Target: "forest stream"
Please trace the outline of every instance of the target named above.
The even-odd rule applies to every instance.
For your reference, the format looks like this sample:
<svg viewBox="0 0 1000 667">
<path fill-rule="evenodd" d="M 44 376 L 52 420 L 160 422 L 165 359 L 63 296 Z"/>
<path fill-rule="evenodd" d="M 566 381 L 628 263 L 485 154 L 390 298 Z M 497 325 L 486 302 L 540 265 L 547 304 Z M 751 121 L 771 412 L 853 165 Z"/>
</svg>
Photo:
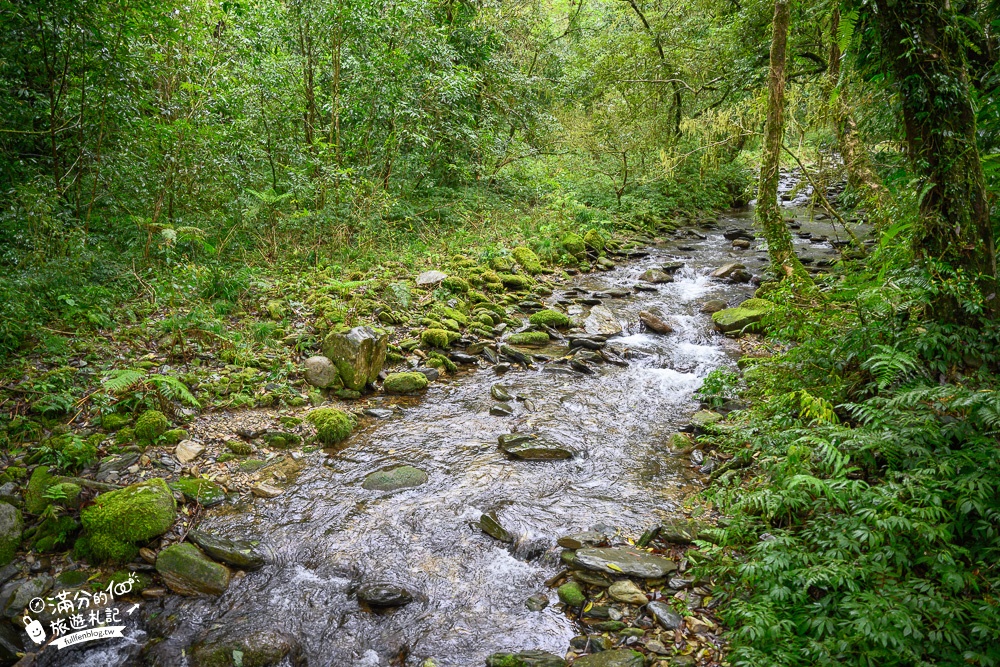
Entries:
<svg viewBox="0 0 1000 667">
<path fill-rule="evenodd" d="M 532 366 L 499 373 L 482 359 L 473 370 L 435 384 L 421 397 L 388 397 L 341 447 L 295 456 L 304 465 L 282 495 L 271 499 L 249 498 L 208 511 L 198 527 L 226 537 L 258 539 L 269 556 L 266 566 L 235 580 L 220 598 L 172 598 L 143 604 L 143 617 L 128 643 L 46 654 L 61 664 L 130 664 L 154 635 L 165 637 L 152 648 L 159 664 L 184 664 L 183 650 L 212 626 L 240 626 L 241 632 L 278 631 L 297 637 L 308 665 L 420 665 L 428 658 L 450 667 L 480 666 L 493 651 L 539 649 L 562 655 L 577 629 L 545 582 L 561 570 L 557 537 L 582 531 L 603 531 L 618 545 L 664 520 L 683 517 L 682 500 L 701 489 L 705 479 L 702 459 L 670 452 L 667 436 L 683 428 L 699 406 L 694 393 L 711 370 L 736 364 L 740 343 L 713 331 L 711 316 L 700 312 L 704 303 L 717 298 L 733 306 L 750 296 L 754 286 L 712 279 L 709 274 L 721 265 L 739 261 L 754 275 L 766 268 L 767 255 L 758 248 L 735 250 L 722 232 L 751 229 L 751 213 L 737 210 L 636 253 L 612 271 L 575 277 L 546 299 L 586 325 L 606 327 L 607 349 L 627 364 L 589 363 L 589 374 L 556 362 L 566 354 L 565 340 L 540 350 Z M 500 434 L 532 432 L 575 453 L 569 460 L 531 462 L 510 460 L 496 445 Z M 837 237 L 829 222 L 810 221 L 801 197 L 785 202 L 785 216 L 802 224 L 796 247 L 808 263 L 831 261 L 834 247 L 805 235 Z M 390 583 L 411 592 L 413 603 L 378 614 L 359 608 L 355 589 L 374 582 Z M 372 472 L 403 463 L 427 472 L 426 484 L 389 492 L 364 490 L 361 482 Z M 273 414 L 217 413 L 200 416 L 190 427 L 195 434 L 224 430 L 231 419 L 272 418 Z M 682 262 L 672 282 L 635 289 L 642 272 Z M 646 331 L 638 318 L 642 310 L 659 311 L 675 330 L 666 336 Z M 515 538 L 507 545 L 482 532 L 477 521 L 489 511 Z M 513 415 L 491 415 L 496 384 L 512 396 Z M 552 602 L 541 611 L 529 611 L 525 600 L 540 592 Z"/>
</svg>

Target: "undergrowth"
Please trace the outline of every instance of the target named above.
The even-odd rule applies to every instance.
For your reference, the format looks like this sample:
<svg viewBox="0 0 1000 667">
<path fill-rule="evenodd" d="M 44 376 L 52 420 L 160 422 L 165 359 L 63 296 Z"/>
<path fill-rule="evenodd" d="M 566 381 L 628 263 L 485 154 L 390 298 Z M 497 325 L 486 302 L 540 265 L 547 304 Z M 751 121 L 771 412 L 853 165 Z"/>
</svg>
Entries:
<svg viewBox="0 0 1000 667">
<path fill-rule="evenodd" d="M 731 469 L 716 480 L 706 496 L 728 517 L 703 546 L 706 572 L 715 576 L 729 598 L 724 617 L 732 629 L 732 664 L 740 666 L 791 665 L 1000 665 L 1000 394 L 1000 326 L 994 321 L 970 317 L 960 324 L 932 320 L 918 270 L 906 268 L 883 282 L 861 272 L 828 290 L 829 300 L 810 310 L 787 305 L 772 317 L 772 343 L 783 343 L 785 351 L 748 368 L 743 396 L 753 404 L 711 438 L 753 466 Z"/>
</svg>

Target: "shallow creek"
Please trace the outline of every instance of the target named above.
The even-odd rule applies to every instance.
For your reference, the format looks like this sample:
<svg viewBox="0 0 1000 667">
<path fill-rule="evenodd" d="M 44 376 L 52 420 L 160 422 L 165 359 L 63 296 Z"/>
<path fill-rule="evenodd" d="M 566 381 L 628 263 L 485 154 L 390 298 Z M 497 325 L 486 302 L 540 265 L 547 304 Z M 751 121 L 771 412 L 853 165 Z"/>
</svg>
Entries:
<svg viewBox="0 0 1000 667">
<path fill-rule="evenodd" d="M 182 650 L 202 632 L 216 625 L 236 625 L 247 631 L 274 629 L 297 636 L 310 666 L 420 664 L 428 657 L 447 667 L 483 665 L 486 656 L 498 650 L 543 649 L 562 655 L 575 630 L 543 583 L 559 571 L 557 537 L 603 525 L 633 539 L 664 518 L 681 516 L 681 499 L 702 487 L 702 478 L 687 458 L 670 453 L 664 441 L 699 407 L 692 394 L 711 370 L 735 363 L 739 344 L 713 331 L 710 316 L 698 312 L 705 300 L 723 299 L 733 306 L 751 294 L 753 287 L 712 280 L 707 274 L 722 264 L 738 260 L 756 275 L 764 269 L 767 256 L 758 249 L 733 250 L 721 231 L 732 227 L 751 228 L 749 212 L 722 215 L 716 228 L 684 231 L 611 271 L 575 277 L 544 301 L 554 305 L 573 286 L 591 293 L 626 287 L 629 296 L 601 299 L 624 329 L 607 346 L 629 361 L 627 367 L 593 364 L 593 376 L 541 363 L 499 375 L 483 361 L 481 367 L 435 383 L 421 398 L 384 399 L 382 407 L 397 407 L 389 419 L 365 419 L 342 448 L 304 455 L 305 468 L 281 496 L 208 512 L 199 526 L 225 536 L 260 540 L 272 557 L 268 566 L 235 579 L 220 599 L 169 599 L 143 603 L 143 624 L 169 635 L 155 650 L 157 664 L 186 664 Z M 534 432 L 578 452 L 570 461 L 514 462 L 497 449 L 497 435 L 514 432 Z M 389 613 L 362 612 L 352 592 L 360 583 L 391 582 L 414 592 L 415 602 Z M 372 471 L 400 462 L 422 468 L 430 479 L 421 486 L 389 493 L 363 490 L 361 482 Z M 130 644 L 97 646 L 74 653 L 75 664 L 134 664 L 144 632 L 135 627 Z M 654 292 L 633 291 L 642 271 L 676 261 L 685 262 L 672 283 L 657 285 Z M 503 545 L 482 532 L 474 523 L 489 510 L 517 537 L 515 545 Z M 497 382 L 518 398 L 511 417 L 490 416 L 490 387 Z M 676 330 L 667 336 L 644 332 L 637 313 L 657 309 Z M 803 254 L 833 259 L 831 246 L 795 239 Z M 525 608 L 526 597 L 546 591 L 554 603 L 539 613 Z M 582 322 L 591 307 L 573 302 L 568 311 Z M 814 223 L 818 233 L 832 234 L 828 223 Z M 224 419 L 224 415 L 206 415 L 202 420 Z M 557 357 L 559 349 L 540 351 Z"/>
</svg>

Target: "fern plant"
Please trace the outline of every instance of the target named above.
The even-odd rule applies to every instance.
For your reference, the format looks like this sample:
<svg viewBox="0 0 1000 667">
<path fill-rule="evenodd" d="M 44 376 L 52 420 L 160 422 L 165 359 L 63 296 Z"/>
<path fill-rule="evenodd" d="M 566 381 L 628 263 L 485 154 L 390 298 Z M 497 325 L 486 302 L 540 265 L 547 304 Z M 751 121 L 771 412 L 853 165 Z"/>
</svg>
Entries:
<svg viewBox="0 0 1000 667">
<path fill-rule="evenodd" d="M 132 369 L 116 369 L 102 380 L 102 388 L 107 395 L 113 399 L 108 405 L 112 407 L 119 403 L 124 403 L 134 410 L 141 406 L 174 412 L 174 404 L 179 403 L 198 408 L 202 406 L 186 385 L 174 376 L 162 374 L 147 374 L 144 370 Z"/>
</svg>

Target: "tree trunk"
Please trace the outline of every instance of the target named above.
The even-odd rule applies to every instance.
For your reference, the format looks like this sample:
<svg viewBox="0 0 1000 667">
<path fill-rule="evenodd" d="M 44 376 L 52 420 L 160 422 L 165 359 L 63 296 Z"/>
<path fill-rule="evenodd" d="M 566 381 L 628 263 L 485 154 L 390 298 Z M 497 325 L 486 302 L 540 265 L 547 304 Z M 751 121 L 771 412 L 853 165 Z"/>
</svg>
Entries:
<svg viewBox="0 0 1000 667">
<path fill-rule="evenodd" d="M 776 0 L 773 22 L 773 32 L 770 53 L 770 67 L 768 79 L 769 93 L 761 169 L 756 208 L 756 220 L 765 237 L 772 266 L 784 277 L 792 278 L 797 283 L 808 284 L 812 282 L 794 252 L 791 235 L 783 219 L 778 202 L 777 189 L 779 178 L 779 169 L 784 130 L 784 101 L 786 46 L 790 12 L 788 0 Z"/>
<path fill-rule="evenodd" d="M 891 223 L 892 197 L 873 167 L 867 150 L 857 135 L 856 126 L 847 97 L 847 86 L 840 83 L 840 63 L 841 53 L 838 41 L 840 10 L 834 7 L 831 17 L 831 41 L 826 92 L 830 103 L 830 121 L 847 174 L 848 182 L 860 194 L 868 213 L 868 217 L 877 232 L 884 230 Z"/>
<path fill-rule="evenodd" d="M 982 291 L 989 310 L 997 312 L 995 247 L 986 197 L 983 171 L 977 147 L 975 110 L 971 101 L 960 20 L 954 4 L 944 3 L 930 7 L 926 2 L 914 0 L 877 0 L 877 16 L 882 51 L 892 71 L 901 104 L 907 145 L 915 168 L 925 181 L 920 206 L 920 219 L 911 241 L 916 256 L 931 263 L 929 267 L 934 274 L 951 269 L 970 273 Z M 941 311 L 941 315 L 951 319 L 962 315 Z"/>
</svg>

